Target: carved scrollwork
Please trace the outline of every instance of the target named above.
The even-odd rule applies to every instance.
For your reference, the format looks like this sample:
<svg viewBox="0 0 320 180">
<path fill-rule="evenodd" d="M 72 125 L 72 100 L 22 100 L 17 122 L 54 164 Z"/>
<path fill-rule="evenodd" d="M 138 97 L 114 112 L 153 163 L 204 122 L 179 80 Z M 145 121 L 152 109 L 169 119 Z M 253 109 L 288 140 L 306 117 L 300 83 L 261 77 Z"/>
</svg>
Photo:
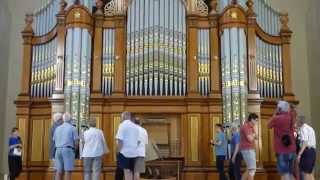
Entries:
<svg viewBox="0 0 320 180">
<path fill-rule="evenodd" d="M 125 14 L 125 12 L 127 8 L 128 3 L 127 1 L 129 0 L 113 0 L 111 1 L 105 5 L 104 10 L 104 12 L 105 16 L 109 16 L 120 15 Z"/>
<path fill-rule="evenodd" d="M 202 0 L 197 0 L 197 10 L 199 13 L 199 15 L 203 16 L 207 16 L 209 12 L 209 9 L 206 3 Z"/>
</svg>

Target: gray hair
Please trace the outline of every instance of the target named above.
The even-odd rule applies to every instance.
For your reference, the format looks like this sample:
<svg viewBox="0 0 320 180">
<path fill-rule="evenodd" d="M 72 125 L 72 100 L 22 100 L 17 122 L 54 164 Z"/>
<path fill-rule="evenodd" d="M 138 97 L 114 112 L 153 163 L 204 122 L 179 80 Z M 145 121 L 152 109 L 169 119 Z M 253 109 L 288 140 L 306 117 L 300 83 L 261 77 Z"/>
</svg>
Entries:
<svg viewBox="0 0 320 180">
<path fill-rule="evenodd" d="M 289 112 L 290 108 L 290 104 L 286 101 L 279 101 L 277 105 L 277 109 L 278 108 L 280 112 Z"/>
<path fill-rule="evenodd" d="M 302 125 L 306 123 L 307 120 L 305 116 L 303 115 L 299 115 L 297 118 L 297 123 L 298 125 Z"/>
<path fill-rule="evenodd" d="M 66 111 L 63 115 L 63 118 L 64 122 L 71 122 L 72 121 L 71 114 L 67 112 Z"/>
<path fill-rule="evenodd" d="M 124 120 L 131 120 L 131 118 L 132 116 L 130 112 L 126 111 L 121 114 L 121 119 Z"/>
<path fill-rule="evenodd" d="M 62 113 L 56 113 L 53 115 L 53 119 L 55 123 L 56 122 L 60 120 L 62 120 L 62 115 L 63 117 Z"/>
<path fill-rule="evenodd" d="M 96 127 L 97 123 L 96 124 L 96 119 L 95 118 L 91 118 L 88 123 L 90 127 Z"/>
<path fill-rule="evenodd" d="M 238 129 L 240 125 L 240 121 L 237 120 L 231 123 L 231 128 Z"/>
</svg>

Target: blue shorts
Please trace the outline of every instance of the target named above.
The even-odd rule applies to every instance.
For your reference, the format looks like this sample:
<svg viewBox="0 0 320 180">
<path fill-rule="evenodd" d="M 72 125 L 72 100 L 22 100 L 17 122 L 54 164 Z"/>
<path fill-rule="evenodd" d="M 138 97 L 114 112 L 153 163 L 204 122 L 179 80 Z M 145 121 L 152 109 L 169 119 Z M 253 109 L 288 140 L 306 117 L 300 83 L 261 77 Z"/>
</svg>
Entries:
<svg viewBox="0 0 320 180">
<path fill-rule="evenodd" d="M 294 170 L 294 164 L 296 155 L 293 153 L 289 153 L 287 154 L 277 154 L 277 167 L 278 171 L 281 175 L 288 174 L 293 174 Z"/>
<path fill-rule="evenodd" d="M 123 155 L 124 154 L 119 153 L 117 156 L 118 164 L 121 169 L 128 169 L 132 171 L 134 171 L 135 162 L 136 158 L 128 158 Z"/>
<path fill-rule="evenodd" d="M 58 172 L 71 171 L 74 169 L 74 165 L 75 155 L 74 150 L 71 148 L 58 148 L 56 149 L 55 158 L 55 167 Z"/>
</svg>

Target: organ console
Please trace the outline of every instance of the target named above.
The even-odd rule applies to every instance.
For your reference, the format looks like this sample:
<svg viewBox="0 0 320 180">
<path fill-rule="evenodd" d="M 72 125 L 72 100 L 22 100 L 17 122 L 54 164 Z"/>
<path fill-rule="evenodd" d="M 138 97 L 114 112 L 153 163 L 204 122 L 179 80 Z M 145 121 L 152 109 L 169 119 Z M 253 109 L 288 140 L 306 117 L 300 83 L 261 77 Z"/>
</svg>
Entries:
<svg viewBox="0 0 320 180">
<path fill-rule="evenodd" d="M 53 176 L 52 164 L 48 154 L 49 131 L 52 113 L 70 111 L 79 129 L 90 117 L 96 117 L 98 126 L 104 131 L 111 152 L 103 160 L 103 179 L 109 179 L 114 177 L 116 151 L 114 137 L 120 122 L 120 112 L 129 111 L 139 115 L 143 119 L 162 119 L 157 121 L 149 121 L 146 125 L 151 134 L 155 135 L 156 145 L 169 157 L 148 163 L 149 168 L 154 167 L 160 172 L 165 172 L 166 177 L 177 179 L 213 179 L 217 176 L 214 153 L 208 142 L 214 138 L 214 125 L 218 123 L 243 122 L 250 111 L 260 115 L 258 130 L 259 137 L 256 144 L 258 167 L 257 179 L 278 178 L 275 169 L 275 161 L 272 143 L 273 133 L 266 128 L 268 119 L 272 116 L 277 100 L 282 99 L 297 104 L 291 85 L 290 39 L 292 33 L 288 26 L 288 14 L 276 11 L 264 0 L 123 0 L 75 0 L 49 0 L 43 7 L 26 16 L 26 25 L 22 33 L 23 41 L 22 77 L 20 92 L 15 102 L 17 108 L 16 115 L 23 143 L 23 172 L 20 179 L 49 179 Z M 81 179 L 82 171 L 82 162 L 78 159 L 72 177 Z M 170 167 L 170 171 L 165 171 L 166 167 Z"/>
</svg>

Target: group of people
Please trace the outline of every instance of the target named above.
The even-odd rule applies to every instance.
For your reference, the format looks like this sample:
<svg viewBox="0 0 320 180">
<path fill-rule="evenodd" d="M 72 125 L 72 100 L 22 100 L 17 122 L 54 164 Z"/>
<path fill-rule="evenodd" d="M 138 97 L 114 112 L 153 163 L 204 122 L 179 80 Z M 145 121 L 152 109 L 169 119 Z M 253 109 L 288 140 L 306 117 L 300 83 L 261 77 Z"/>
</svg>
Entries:
<svg viewBox="0 0 320 180">
<path fill-rule="evenodd" d="M 53 115 L 54 123 L 51 129 L 51 135 L 52 139 L 51 148 L 51 158 L 54 159 L 56 172 L 55 179 L 57 180 L 61 180 L 64 174 L 66 180 L 71 179 L 71 172 L 74 168 L 74 160 L 79 147 L 81 148 L 80 156 L 83 161 L 84 173 L 84 180 L 99 180 L 102 166 L 103 155 L 109 152 L 104 136 L 103 131 L 96 127 L 96 121 L 92 119 L 88 121 L 88 126 L 84 132 L 79 137 L 77 129 L 73 125 L 71 116 L 68 112 L 63 114 L 57 113 Z M 117 179 L 134 180 L 140 179 L 140 173 L 145 172 L 145 156 L 146 154 L 145 147 L 148 142 L 148 135 L 146 130 L 140 126 L 140 121 L 136 118 L 132 118 L 131 113 L 125 111 L 121 116 L 121 120 L 116 137 L 118 149 L 117 158 L 117 172 L 116 177 Z"/>
<path fill-rule="evenodd" d="M 279 101 L 276 110 L 274 114 L 268 123 L 268 128 L 273 129 L 274 135 L 274 148 L 277 161 L 277 168 L 282 180 L 314 180 L 313 171 L 315 165 L 316 155 L 316 137 L 314 129 L 306 123 L 306 118 L 300 115 L 298 116 L 294 107 L 294 106 L 285 101 Z M 232 134 L 230 140 L 230 154 L 231 156 L 229 162 L 229 178 L 232 180 L 253 180 L 256 172 L 256 150 L 255 145 L 258 138 L 258 129 L 257 125 L 258 119 L 258 115 L 252 112 L 240 127 L 237 122 L 231 126 Z M 210 143 L 215 146 L 216 166 L 219 173 L 219 180 L 227 180 L 224 171 L 224 162 L 228 155 L 228 140 L 225 134 L 223 124 L 215 124 L 216 136 Z M 241 176 L 241 164 L 242 158 L 245 162 L 246 166 L 246 171 Z"/>
<path fill-rule="evenodd" d="M 282 180 L 314 180 L 313 172 L 316 156 L 316 139 L 314 129 L 306 123 L 306 117 L 297 114 L 295 108 L 285 101 L 279 101 L 276 111 L 268 123 L 268 128 L 273 129 L 274 135 L 274 148 L 277 160 L 277 168 Z M 51 128 L 51 136 L 50 156 L 54 161 L 56 173 L 55 180 L 61 180 L 64 174 L 66 180 L 71 180 L 71 171 L 74 170 L 74 160 L 80 144 L 81 151 L 80 156 L 83 160 L 85 180 L 96 180 L 100 179 L 103 155 L 109 152 L 104 136 L 103 131 L 97 128 L 95 119 L 89 120 L 87 129 L 79 136 L 78 131 L 72 123 L 72 119 L 70 113 L 55 113 L 53 117 L 54 122 Z M 251 112 L 245 122 L 240 127 L 237 122 L 231 126 L 232 134 L 230 139 L 227 138 L 222 124 L 215 124 L 216 134 L 215 139 L 209 142 L 215 147 L 216 162 L 216 166 L 219 173 L 219 180 L 227 180 L 224 171 L 224 162 L 230 154 L 229 167 L 229 176 L 230 180 L 253 180 L 256 172 L 256 149 L 255 145 L 258 138 L 258 130 L 257 126 L 258 118 L 257 114 Z M 117 144 L 117 161 L 116 180 L 136 180 L 140 179 L 140 174 L 145 172 L 146 147 L 148 143 L 148 133 L 141 125 L 141 121 L 133 117 L 130 112 L 123 112 L 121 115 L 121 122 L 115 137 Z M 18 128 L 13 128 L 9 141 L 9 161 L 10 179 L 15 179 L 21 171 L 22 142 L 18 132 Z M 241 174 L 241 160 L 244 160 L 246 165 L 246 172 Z M 228 140 L 230 143 L 230 153 L 228 153 Z"/>
<path fill-rule="evenodd" d="M 84 174 L 84 180 L 96 180 L 100 179 L 100 175 L 102 166 L 102 161 L 103 155 L 109 152 L 104 136 L 103 131 L 97 128 L 95 119 L 89 120 L 87 129 L 79 136 L 76 127 L 72 123 L 72 119 L 69 113 L 60 114 L 62 113 L 55 113 L 53 117 L 54 123 L 51 129 L 51 139 L 50 156 L 54 161 L 56 173 L 55 178 L 57 180 L 63 179 L 63 173 L 66 180 L 71 180 L 71 171 L 74 170 L 74 161 L 77 153 L 81 148 L 80 156 L 83 160 Z"/>
</svg>

